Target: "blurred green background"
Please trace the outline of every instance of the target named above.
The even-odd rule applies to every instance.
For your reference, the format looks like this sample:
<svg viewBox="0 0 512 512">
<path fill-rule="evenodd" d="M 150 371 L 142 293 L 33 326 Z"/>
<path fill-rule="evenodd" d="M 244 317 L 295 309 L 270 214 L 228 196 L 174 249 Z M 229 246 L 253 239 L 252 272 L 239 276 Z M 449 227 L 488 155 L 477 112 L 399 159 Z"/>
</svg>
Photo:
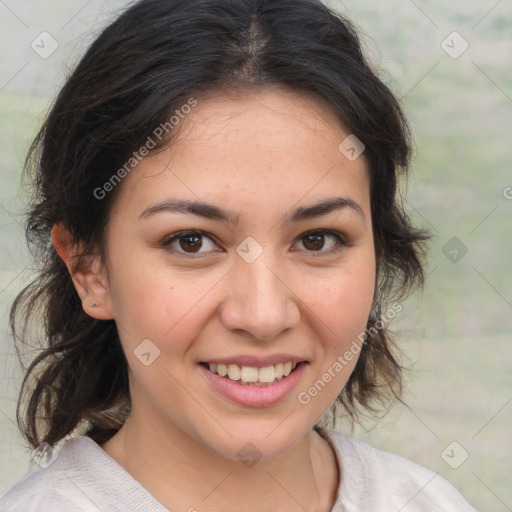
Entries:
<svg viewBox="0 0 512 512">
<path fill-rule="evenodd" d="M 438 0 L 342 1 L 325 2 L 353 20 L 362 32 L 367 51 L 382 77 L 402 100 L 415 134 L 415 156 L 413 172 L 407 184 L 407 207 L 416 224 L 430 229 L 434 236 L 429 255 L 427 288 L 407 301 L 394 327 L 407 369 L 404 400 L 408 406 L 397 404 L 379 421 L 368 418 L 352 434 L 384 450 L 395 452 L 434 470 L 452 482 L 478 510 L 498 512 L 512 511 L 512 478 L 510 474 L 512 450 L 512 171 L 512 1 L 444 2 Z M 0 303 L 2 318 L 0 389 L 0 496 L 27 472 L 29 457 L 14 423 L 15 403 L 21 375 L 7 326 L 7 310 L 16 293 L 29 278 L 31 264 L 25 247 L 21 214 L 26 196 L 20 185 L 20 173 L 27 148 L 56 92 L 77 58 L 98 31 L 127 2 L 117 1 L 6 1 L 0 3 Z M 43 60 L 30 46 L 33 40 L 46 30 L 60 45 L 52 55 Z M 454 55 L 467 41 L 468 49 L 455 59 Z M 343 419 L 337 428 L 350 432 Z M 468 459 L 457 467 L 466 452 Z"/>
</svg>

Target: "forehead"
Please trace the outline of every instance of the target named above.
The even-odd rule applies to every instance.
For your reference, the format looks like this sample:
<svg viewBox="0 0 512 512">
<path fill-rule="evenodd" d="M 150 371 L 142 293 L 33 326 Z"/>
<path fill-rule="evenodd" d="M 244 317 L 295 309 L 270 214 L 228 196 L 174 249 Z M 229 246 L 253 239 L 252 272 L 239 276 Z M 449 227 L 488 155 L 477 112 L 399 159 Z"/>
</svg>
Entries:
<svg viewBox="0 0 512 512">
<path fill-rule="evenodd" d="M 347 133 L 327 101 L 310 93 L 275 86 L 262 89 L 252 89 L 244 91 L 230 91 L 216 94 L 212 92 L 198 100 L 198 104 L 183 120 L 179 136 L 172 142 L 175 147 L 188 144 L 193 139 L 207 146 L 209 140 L 215 148 L 220 142 L 223 148 L 235 151 L 243 147 L 263 146 L 268 150 L 279 153 L 284 157 L 283 150 L 294 148 L 297 153 L 303 145 L 305 150 L 313 159 L 323 150 L 318 146 L 318 136 L 327 137 L 326 143 L 337 147 L 339 143 L 338 139 Z M 306 138 L 311 138 L 311 144 L 307 144 Z"/>
<path fill-rule="evenodd" d="M 241 93 L 216 94 L 197 99 L 197 105 L 181 119 L 178 134 L 165 150 L 146 157 L 126 179 L 119 200 L 128 201 L 131 207 L 145 208 L 156 201 L 177 197 L 214 202 L 221 205 L 238 204 L 241 210 L 244 206 L 257 205 L 268 212 L 286 204 L 295 204 L 303 198 L 307 202 L 325 195 L 348 195 L 363 208 L 368 207 L 369 182 L 364 157 L 350 162 L 339 150 L 340 143 L 350 134 L 342 125 L 328 104 L 312 95 L 291 90 L 267 89 Z"/>
</svg>

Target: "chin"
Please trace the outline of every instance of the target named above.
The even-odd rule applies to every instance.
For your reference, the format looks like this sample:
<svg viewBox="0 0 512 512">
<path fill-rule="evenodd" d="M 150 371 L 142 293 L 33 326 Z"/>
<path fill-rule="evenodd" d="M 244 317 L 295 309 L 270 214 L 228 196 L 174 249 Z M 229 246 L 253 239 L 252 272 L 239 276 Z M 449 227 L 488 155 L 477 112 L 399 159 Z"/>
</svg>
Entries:
<svg viewBox="0 0 512 512">
<path fill-rule="evenodd" d="M 226 426 L 226 430 L 230 433 L 225 432 L 219 437 L 212 437 L 211 430 L 207 436 L 202 438 L 202 442 L 219 455 L 228 460 L 245 462 L 247 466 L 258 461 L 270 461 L 286 454 L 302 439 L 307 435 L 310 429 L 304 430 L 303 422 L 300 429 L 288 419 L 280 422 L 274 419 L 271 426 L 266 421 L 264 427 L 256 422 L 248 428 L 248 421 L 246 417 L 241 425 L 237 428 Z"/>
</svg>

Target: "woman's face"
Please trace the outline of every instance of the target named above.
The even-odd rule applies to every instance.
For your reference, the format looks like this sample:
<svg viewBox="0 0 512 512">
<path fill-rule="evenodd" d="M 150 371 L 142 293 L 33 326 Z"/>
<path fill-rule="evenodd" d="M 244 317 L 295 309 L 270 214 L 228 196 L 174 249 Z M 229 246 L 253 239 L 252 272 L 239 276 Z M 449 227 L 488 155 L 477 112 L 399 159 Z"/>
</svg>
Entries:
<svg viewBox="0 0 512 512">
<path fill-rule="evenodd" d="M 370 209 L 369 180 L 363 157 L 350 161 L 337 147 L 349 136 L 323 102 L 295 91 L 269 90 L 202 99 L 183 120 L 179 137 L 166 151 L 145 158 L 123 181 L 112 211 L 107 236 L 108 309 L 117 323 L 130 370 L 132 421 L 165 435 L 184 435 L 228 458 L 240 458 L 239 450 L 258 450 L 258 457 L 271 458 L 285 452 L 304 437 L 338 396 L 354 368 L 373 297 L 376 271 Z M 295 368 L 288 377 L 280 377 L 291 368 Z"/>
</svg>

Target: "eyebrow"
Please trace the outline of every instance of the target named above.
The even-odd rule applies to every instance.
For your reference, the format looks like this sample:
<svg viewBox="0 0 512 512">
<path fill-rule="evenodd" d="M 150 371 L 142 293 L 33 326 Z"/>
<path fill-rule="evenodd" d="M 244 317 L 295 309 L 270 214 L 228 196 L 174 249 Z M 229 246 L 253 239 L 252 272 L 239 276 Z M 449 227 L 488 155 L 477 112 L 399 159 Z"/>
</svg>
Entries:
<svg viewBox="0 0 512 512">
<path fill-rule="evenodd" d="M 159 213 L 166 212 L 184 214 L 191 214 L 208 219 L 218 221 L 222 221 L 234 226 L 238 225 L 240 221 L 243 217 L 241 213 L 230 210 L 224 209 L 218 206 L 199 201 L 183 200 L 167 200 L 147 207 L 139 216 L 140 219 L 145 219 Z M 351 199 L 343 197 L 334 197 L 325 199 L 308 206 L 300 206 L 287 213 L 283 218 L 282 223 L 287 224 L 294 223 L 311 219 L 326 215 L 337 210 L 350 209 L 360 215 L 365 221 L 365 215 L 360 205 Z"/>
</svg>

